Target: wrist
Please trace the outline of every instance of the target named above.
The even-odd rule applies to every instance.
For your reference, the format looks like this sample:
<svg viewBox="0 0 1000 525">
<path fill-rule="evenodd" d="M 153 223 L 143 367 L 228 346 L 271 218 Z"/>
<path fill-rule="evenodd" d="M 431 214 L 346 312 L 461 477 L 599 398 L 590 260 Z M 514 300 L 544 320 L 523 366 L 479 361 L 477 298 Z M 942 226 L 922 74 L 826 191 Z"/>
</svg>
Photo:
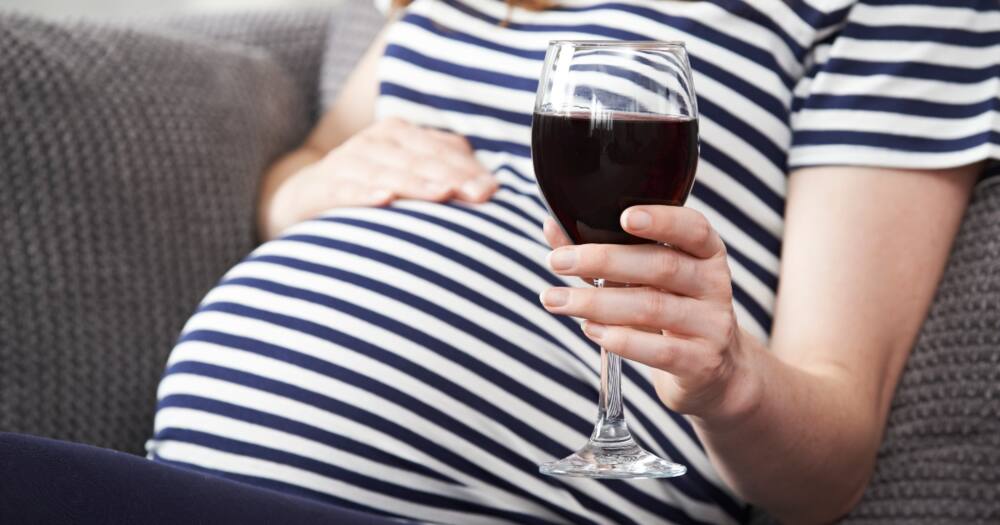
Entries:
<svg viewBox="0 0 1000 525">
<path fill-rule="evenodd" d="M 286 215 L 289 210 L 295 208 L 287 203 L 289 188 L 285 185 L 276 184 L 263 187 L 259 197 L 257 215 L 258 235 L 261 241 L 268 241 L 275 238 L 291 223 Z"/>
<path fill-rule="evenodd" d="M 258 200 L 257 217 L 258 237 L 263 242 L 271 240 L 277 237 L 283 228 L 284 222 L 280 216 L 280 210 L 288 208 L 280 204 L 281 187 L 263 187 Z"/>
<path fill-rule="evenodd" d="M 692 420 L 705 430 L 732 430 L 746 427 L 747 423 L 755 419 L 764 403 L 767 373 L 771 359 L 766 347 L 759 340 L 740 329 L 734 349 L 730 352 L 732 359 L 716 403 L 703 413 L 691 415 Z"/>
<path fill-rule="evenodd" d="M 282 230 L 295 222 L 295 218 L 290 216 L 297 208 L 290 202 L 292 189 L 291 179 L 312 166 L 324 157 L 322 153 L 304 146 L 298 150 L 277 161 L 264 176 L 258 193 L 257 210 L 256 215 L 259 239 L 265 241 L 275 238 Z"/>
</svg>

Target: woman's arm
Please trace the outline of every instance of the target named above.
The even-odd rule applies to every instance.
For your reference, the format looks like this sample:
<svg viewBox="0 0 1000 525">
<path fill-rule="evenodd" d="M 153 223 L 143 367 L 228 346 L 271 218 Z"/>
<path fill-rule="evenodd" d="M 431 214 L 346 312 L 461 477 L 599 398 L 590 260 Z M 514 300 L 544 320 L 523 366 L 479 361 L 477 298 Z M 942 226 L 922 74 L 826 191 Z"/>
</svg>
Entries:
<svg viewBox="0 0 1000 525">
<path fill-rule="evenodd" d="M 323 117 L 302 146 L 277 161 L 265 174 L 258 202 L 258 232 L 263 241 L 274 238 L 285 228 L 329 209 L 348 206 L 381 206 L 399 198 L 439 201 L 455 198 L 469 202 L 484 202 L 497 188 L 496 181 L 475 159 L 467 141 L 458 135 L 416 126 L 399 119 L 374 120 L 375 99 L 378 91 L 376 70 L 378 61 L 386 47 L 387 28 L 381 32 L 348 79 L 335 104 Z"/>
<path fill-rule="evenodd" d="M 287 224 L 280 212 L 273 207 L 275 193 L 288 178 L 302 169 L 319 161 L 330 151 L 371 124 L 374 119 L 375 98 L 378 90 L 376 72 L 378 59 L 383 53 L 386 45 L 385 36 L 388 26 L 382 30 L 362 57 L 355 69 L 348 78 L 330 110 L 326 112 L 301 146 L 280 158 L 269 168 L 264 177 L 259 195 L 258 216 L 258 231 L 264 240 L 272 238 Z"/>
<path fill-rule="evenodd" d="M 853 168 L 811 168 L 792 173 L 789 186 L 779 291 L 769 352 L 756 352 L 760 395 L 752 410 L 729 421 L 700 417 L 695 426 L 723 475 L 741 494 L 790 523 L 828 522 L 850 510 L 857 503 L 869 481 L 896 385 L 933 298 L 980 166 L 955 170 L 917 171 Z"/>
<path fill-rule="evenodd" d="M 551 311 L 587 318 L 586 333 L 610 350 L 653 366 L 658 393 L 667 405 L 689 414 L 714 463 L 730 485 L 743 497 L 788 523 L 820 523 L 834 520 L 856 504 L 870 478 L 894 389 L 931 301 L 980 166 L 930 171 L 835 167 L 803 169 L 790 176 L 780 286 L 770 349 L 736 326 L 724 245 L 704 217 L 690 209 L 650 206 L 631 208 L 623 217 L 623 227 L 637 235 L 668 243 L 676 247 L 596 245 L 558 248 L 549 262 L 562 275 L 603 275 L 615 280 L 648 284 L 651 289 L 573 289 L 553 302 L 548 290 L 542 300 Z M 648 225 L 640 230 L 629 224 L 642 210 L 649 215 Z M 620 325 L 655 327 L 663 331 L 655 335 Z M 546 228 L 552 239 L 556 228 Z"/>
</svg>

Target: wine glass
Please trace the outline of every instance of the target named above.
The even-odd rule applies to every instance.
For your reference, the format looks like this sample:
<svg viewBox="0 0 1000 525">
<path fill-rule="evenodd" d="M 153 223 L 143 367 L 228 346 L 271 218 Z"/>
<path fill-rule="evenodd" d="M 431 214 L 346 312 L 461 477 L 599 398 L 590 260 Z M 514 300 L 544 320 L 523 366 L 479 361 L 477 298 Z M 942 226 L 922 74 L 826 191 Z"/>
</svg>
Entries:
<svg viewBox="0 0 1000 525">
<path fill-rule="evenodd" d="M 533 115 L 532 132 L 532 155 L 536 177 L 550 211 L 573 243 L 635 244 L 655 242 L 629 235 L 620 227 L 620 215 L 630 206 L 644 204 L 683 206 L 693 184 L 698 158 L 698 112 L 688 57 L 683 42 L 569 41 L 552 41 L 547 51 Z M 641 448 L 632 437 L 625 420 L 621 392 L 621 358 L 602 349 L 598 419 L 590 439 L 583 448 L 568 457 L 539 466 L 542 474 L 615 479 L 672 477 L 685 474 L 686 467 L 658 457 Z M 593 283 L 595 287 L 631 285 L 627 283 L 606 283 L 598 277 Z"/>
</svg>

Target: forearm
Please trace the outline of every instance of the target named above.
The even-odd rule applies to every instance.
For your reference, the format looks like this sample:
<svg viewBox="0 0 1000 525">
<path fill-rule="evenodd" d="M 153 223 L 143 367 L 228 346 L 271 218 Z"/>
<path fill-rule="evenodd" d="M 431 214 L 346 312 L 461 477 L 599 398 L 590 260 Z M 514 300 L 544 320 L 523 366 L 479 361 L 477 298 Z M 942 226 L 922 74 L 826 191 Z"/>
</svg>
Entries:
<svg viewBox="0 0 1000 525">
<path fill-rule="evenodd" d="M 274 197 L 288 179 L 306 167 L 319 161 L 328 153 L 373 123 L 375 100 L 377 90 L 376 69 L 378 59 L 385 49 L 385 29 L 376 38 L 346 82 L 334 105 L 325 114 L 302 146 L 281 158 L 271 166 L 265 174 L 259 194 L 257 219 L 259 236 L 262 240 L 271 239 L 296 220 L 291 217 L 280 217 L 281 213 L 274 204 Z"/>
<path fill-rule="evenodd" d="M 945 171 L 913 171 L 850 167 L 829 167 L 800 170 L 790 176 L 778 297 L 769 349 L 743 335 L 739 341 L 755 351 L 743 352 L 763 385 L 756 403 L 757 409 L 740 421 L 722 422 L 699 421 L 697 425 L 715 463 L 740 494 L 789 523 L 829 522 L 848 510 L 867 484 L 881 439 L 893 393 L 932 297 L 980 165 Z"/>
<path fill-rule="evenodd" d="M 690 416 L 715 466 L 740 495 L 790 524 L 831 522 L 847 512 L 860 497 L 871 474 L 894 391 L 930 303 L 980 165 L 949 170 L 919 171 L 848 167 L 815 168 L 793 172 L 789 185 L 780 279 L 769 348 L 739 329 L 734 305 L 732 275 L 724 243 L 702 214 L 688 208 L 668 206 L 635 206 L 624 213 L 621 224 L 627 233 L 670 246 L 569 245 L 567 238 L 557 239 L 546 229 L 551 244 L 561 247 L 550 255 L 549 264 L 557 273 L 581 277 L 599 275 L 614 281 L 646 285 L 627 288 L 568 288 L 546 291 L 541 298 L 549 312 L 585 318 L 584 333 L 607 350 L 652 367 L 658 395 L 669 408 Z M 659 334 L 632 327 L 655 327 Z"/>
<path fill-rule="evenodd" d="M 745 369 L 737 372 L 742 409 L 714 419 L 693 417 L 692 421 L 714 464 L 729 484 L 746 500 L 765 509 L 784 523 L 830 523 L 851 509 L 862 493 L 871 474 L 883 423 L 870 393 L 838 368 L 808 370 L 782 360 L 752 337 L 743 335 L 744 345 L 758 347 L 748 349 Z"/>
</svg>

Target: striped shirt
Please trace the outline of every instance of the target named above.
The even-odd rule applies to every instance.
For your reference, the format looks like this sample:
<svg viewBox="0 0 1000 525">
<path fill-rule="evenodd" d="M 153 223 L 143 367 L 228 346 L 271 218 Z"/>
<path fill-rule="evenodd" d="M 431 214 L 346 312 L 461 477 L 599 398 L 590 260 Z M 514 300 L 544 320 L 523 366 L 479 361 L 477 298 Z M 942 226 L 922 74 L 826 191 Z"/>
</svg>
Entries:
<svg viewBox="0 0 1000 525">
<path fill-rule="evenodd" d="M 596 408 L 597 354 L 574 320 L 548 315 L 536 299 L 545 287 L 568 283 L 547 271 L 540 223 L 547 214 L 534 179 L 529 149 L 531 114 L 546 44 L 553 39 L 683 40 L 687 43 L 699 98 L 701 154 L 697 181 L 687 205 L 704 213 L 728 244 L 737 316 L 744 329 L 766 341 L 771 326 L 779 271 L 787 175 L 793 169 L 820 164 L 924 169 L 953 167 L 1000 159 L 1000 4 L 995 0 L 719 0 L 692 2 L 661 0 L 564 0 L 544 13 L 508 8 L 502 0 L 415 0 L 391 29 L 379 72 L 378 117 L 394 116 L 467 136 L 479 161 L 497 176 L 501 189 L 483 206 L 404 201 L 383 209 L 339 209 L 290 229 L 281 239 L 265 244 L 224 278 L 185 328 L 160 389 L 153 458 L 333 502 L 397 516 L 449 523 L 734 523 L 745 519 L 745 508 L 712 467 L 687 420 L 662 406 L 641 366 L 626 364 L 623 386 L 631 428 L 649 450 L 689 466 L 689 475 L 671 481 L 611 482 L 542 478 L 535 465 L 576 449 L 590 432 Z"/>
<path fill-rule="evenodd" d="M 469 137 L 482 162 L 511 187 L 535 194 L 530 155 L 531 112 L 546 43 L 553 39 L 685 40 L 689 50 L 699 98 L 702 149 L 698 178 L 688 205 L 705 213 L 730 247 L 738 312 L 742 326 L 765 339 L 771 323 L 781 244 L 786 176 L 790 169 L 818 165 L 854 165 L 925 169 L 955 167 L 1000 156 L 1000 10 L 996 1 L 813 1 L 713 2 L 571 0 L 559 3 L 564 7 L 537 14 L 516 9 L 505 28 L 498 25 L 508 16 L 501 1 L 419 0 L 392 31 L 381 71 L 380 116 L 397 115 L 422 124 L 453 130 Z"/>
</svg>

